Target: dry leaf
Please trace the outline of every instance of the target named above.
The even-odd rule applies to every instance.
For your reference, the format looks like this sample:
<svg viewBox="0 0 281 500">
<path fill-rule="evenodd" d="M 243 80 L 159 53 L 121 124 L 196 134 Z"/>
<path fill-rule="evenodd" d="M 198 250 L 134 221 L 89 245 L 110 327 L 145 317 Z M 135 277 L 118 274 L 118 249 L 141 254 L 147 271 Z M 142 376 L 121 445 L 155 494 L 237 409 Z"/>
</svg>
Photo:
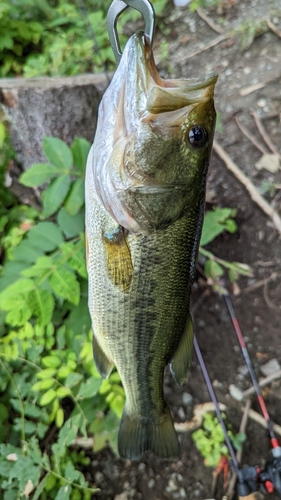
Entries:
<svg viewBox="0 0 281 500">
<path fill-rule="evenodd" d="M 274 154 L 264 154 L 261 158 L 255 165 L 255 167 L 259 170 L 260 170 L 264 169 L 272 173 L 276 173 L 280 167 L 279 163 L 279 159 L 278 155 Z"/>
<path fill-rule="evenodd" d="M 29 479 L 25 486 L 23 494 L 28 498 L 30 494 L 33 490 L 34 487 L 32 481 Z"/>
</svg>

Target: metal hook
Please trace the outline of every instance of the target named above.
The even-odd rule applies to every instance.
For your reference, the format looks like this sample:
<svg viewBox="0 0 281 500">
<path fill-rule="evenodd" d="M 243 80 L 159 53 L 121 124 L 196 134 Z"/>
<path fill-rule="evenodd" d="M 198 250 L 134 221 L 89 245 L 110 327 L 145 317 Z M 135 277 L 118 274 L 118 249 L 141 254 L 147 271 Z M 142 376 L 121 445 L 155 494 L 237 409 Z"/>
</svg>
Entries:
<svg viewBox="0 0 281 500">
<path fill-rule="evenodd" d="M 145 28 L 144 33 L 150 44 L 150 48 L 148 58 L 149 60 L 151 53 L 151 49 L 153 41 L 154 31 L 155 17 L 155 13 L 152 5 L 149 0 L 114 0 L 108 10 L 106 22 L 110 41 L 111 45 L 116 61 L 119 62 L 121 58 L 122 54 L 119 41 L 117 30 L 117 22 L 119 17 L 129 6 L 139 11 L 142 15 L 144 19 L 145 23 Z"/>
</svg>

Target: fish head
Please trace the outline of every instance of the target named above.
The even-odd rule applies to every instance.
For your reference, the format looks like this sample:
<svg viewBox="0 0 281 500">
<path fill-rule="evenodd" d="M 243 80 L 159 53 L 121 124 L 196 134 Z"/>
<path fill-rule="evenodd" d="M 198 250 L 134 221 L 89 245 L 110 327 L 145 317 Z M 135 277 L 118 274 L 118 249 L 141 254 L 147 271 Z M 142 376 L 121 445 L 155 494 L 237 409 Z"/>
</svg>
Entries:
<svg viewBox="0 0 281 500">
<path fill-rule="evenodd" d="M 192 79 L 165 80 L 160 77 L 154 61 L 153 53 L 149 59 L 150 50 L 142 33 L 136 33 L 127 43 L 120 63 L 102 102 L 100 113 L 100 126 L 97 131 L 94 170 L 96 191 L 105 208 L 119 224 L 133 232 L 149 232 L 163 228 L 179 219 L 197 199 L 205 181 L 212 145 L 216 119 L 213 96 L 217 75 L 213 74 L 207 76 L 204 80 Z"/>
</svg>

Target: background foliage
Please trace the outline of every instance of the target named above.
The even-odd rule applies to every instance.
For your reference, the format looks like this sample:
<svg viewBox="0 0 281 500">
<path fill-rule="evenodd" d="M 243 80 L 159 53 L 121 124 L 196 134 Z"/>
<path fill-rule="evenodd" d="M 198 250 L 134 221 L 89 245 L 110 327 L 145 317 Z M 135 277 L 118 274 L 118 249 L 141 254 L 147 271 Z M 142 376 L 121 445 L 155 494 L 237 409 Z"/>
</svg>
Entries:
<svg viewBox="0 0 281 500">
<path fill-rule="evenodd" d="M 48 163 L 34 165 L 20 177 L 23 185 L 41 191 L 41 207 L 21 205 L 5 186 L 7 172 L 15 156 L 7 131 L 5 119 L 0 119 L 0 406 L 0 489 L 3 493 L 3 500 L 16 500 L 26 498 L 46 500 L 89 500 L 95 490 L 94 484 L 88 484 L 84 474 L 90 462 L 89 456 L 76 446 L 78 437 L 84 437 L 92 450 L 99 451 L 108 440 L 112 448 L 116 451 L 116 436 L 124 402 L 124 394 L 118 373 L 114 372 L 107 381 L 101 379 L 93 363 L 90 324 L 87 302 L 87 281 L 84 248 L 84 176 L 86 159 L 90 145 L 85 139 L 76 139 L 70 147 L 57 138 L 46 137 L 43 146 Z M 0 3 L 0 77 L 9 76 L 70 75 L 88 71 L 99 71 L 113 68 L 115 64 L 105 27 L 105 16 L 110 0 L 15 0 L 11 3 L 5 0 Z M 232 232 L 236 230 L 233 209 L 218 209 L 207 214 L 204 225 L 200 253 L 205 272 L 214 288 L 219 289 L 218 281 L 227 269 L 232 282 L 239 274 L 249 274 L 249 269 L 241 264 L 225 262 L 214 255 L 205 246 L 225 230 Z M 167 28 L 162 16 L 169 0 L 153 0 L 154 5 L 163 33 Z M 122 23 L 140 17 L 135 11 L 122 16 Z"/>
<path fill-rule="evenodd" d="M 62 75 L 73 75 L 88 72 L 95 72 L 113 69 L 115 65 L 115 60 L 109 43 L 105 20 L 106 13 L 112 0 L 16 0 L 12 2 L 5 0 L 0 3 L 0 77 L 15 76 L 33 77 L 43 75 L 57 76 Z M 123 14 L 120 22 L 135 21 L 141 18 L 140 14 L 134 9 L 129 12 Z M 152 0 L 158 18 L 163 12 L 169 0 Z M 125 38 L 121 33 L 120 42 L 124 42 Z"/>
</svg>

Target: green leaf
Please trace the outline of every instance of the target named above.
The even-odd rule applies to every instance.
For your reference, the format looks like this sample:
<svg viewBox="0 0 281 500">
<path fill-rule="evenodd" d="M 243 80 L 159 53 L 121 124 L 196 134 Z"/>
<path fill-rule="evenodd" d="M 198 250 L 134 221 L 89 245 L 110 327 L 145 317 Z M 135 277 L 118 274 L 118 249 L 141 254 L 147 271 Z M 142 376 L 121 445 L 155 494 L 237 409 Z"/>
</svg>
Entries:
<svg viewBox="0 0 281 500">
<path fill-rule="evenodd" d="M 71 145 L 71 149 L 73 154 L 73 161 L 75 166 L 80 172 L 84 173 L 85 171 L 86 164 L 88 155 L 91 147 L 91 144 L 86 140 L 82 138 L 76 138 Z"/>
<path fill-rule="evenodd" d="M 71 182 L 71 178 L 69 174 L 64 174 L 51 181 L 50 185 L 46 188 L 42 194 L 42 199 L 44 212 L 44 216 L 48 217 L 53 214 L 57 211 L 64 201 L 69 189 Z"/>
<path fill-rule="evenodd" d="M 235 209 L 227 208 L 218 208 L 213 210 L 206 213 L 204 220 L 200 245 L 203 246 L 211 242 L 220 234 L 226 229 L 228 229 L 229 221 L 230 217 L 234 217 L 236 213 Z M 234 220 L 229 226 L 231 230 L 234 230 L 236 226 Z"/>
<path fill-rule="evenodd" d="M 63 255 L 67 256 L 68 258 L 67 262 L 70 267 L 74 270 L 78 272 L 83 278 L 87 278 L 86 262 L 85 249 L 84 244 L 81 248 L 81 242 L 73 243 L 69 242 L 62 245 L 61 247 Z"/>
<path fill-rule="evenodd" d="M 83 232 L 85 225 L 84 221 L 84 217 L 80 213 L 75 215 L 70 215 L 63 206 L 58 213 L 57 218 L 57 222 L 67 238 L 72 238 Z"/>
<path fill-rule="evenodd" d="M 49 279 L 49 282 L 53 289 L 56 294 L 68 300 L 76 305 L 78 305 L 80 298 L 80 287 L 78 282 L 74 274 L 62 266 L 55 269 L 54 270 Z"/>
<path fill-rule="evenodd" d="M 70 388 L 78 384 L 84 378 L 82 374 L 78 373 L 69 373 L 69 374 L 66 379 L 64 383 L 65 386 Z"/>
<path fill-rule="evenodd" d="M 54 299 L 50 292 L 46 290 L 40 288 L 36 288 L 29 293 L 29 297 L 28 302 L 30 309 L 32 309 L 34 315 L 38 317 L 38 325 L 48 325 L 51 320 L 54 309 L 55 303 Z"/>
<path fill-rule="evenodd" d="M 102 383 L 102 380 L 94 377 L 90 377 L 87 381 L 82 384 L 81 385 L 77 395 L 77 399 L 83 399 L 90 398 L 96 395 L 98 392 Z"/>
<path fill-rule="evenodd" d="M 2 148 L 2 146 L 3 146 L 6 135 L 5 127 L 3 123 L 1 121 L 0 124 L 0 148 Z M 79 168 L 78 165 L 77 168 Z"/>
<path fill-rule="evenodd" d="M 60 357 L 54 354 L 52 355 L 44 356 L 41 361 L 42 361 L 42 365 L 46 367 L 47 368 L 56 368 L 60 367 L 62 362 Z"/>
<path fill-rule="evenodd" d="M 72 184 L 71 188 L 67 197 L 64 204 L 65 208 L 70 215 L 74 215 L 77 214 L 80 209 L 84 204 L 85 200 L 85 194 L 84 179 L 79 178 L 75 180 Z"/>
<path fill-rule="evenodd" d="M 51 403 L 57 396 L 57 394 L 55 390 L 54 389 L 50 389 L 45 393 L 43 394 L 39 401 L 39 403 L 41 406 L 45 406 Z"/>
<path fill-rule="evenodd" d="M 37 187 L 56 176 L 57 175 L 61 175 L 61 170 L 53 165 L 41 163 L 42 164 L 36 164 L 32 165 L 29 169 L 20 176 L 19 181 L 22 184 L 29 187 Z"/>
<path fill-rule="evenodd" d="M 66 486 L 61 486 L 54 500 L 70 500 L 70 495 L 72 492 L 72 487 L 69 485 L 64 485 Z"/>
<path fill-rule="evenodd" d="M 49 367 L 37 373 L 37 378 L 39 379 L 43 379 L 47 378 L 52 377 L 56 374 L 56 369 L 52 367 Z"/>
<path fill-rule="evenodd" d="M 63 408 L 59 408 L 57 412 L 55 421 L 57 428 L 61 428 L 64 422 L 64 413 L 62 409 Z"/>
<path fill-rule="evenodd" d="M 31 263 L 35 262 L 38 258 L 39 257 L 43 255 L 43 250 L 31 244 L 31 242 L 27 240 L 23 240 L 18 246 L 13 249 L 13 254 L 14 258 L 21 262 L 27 262 Z"/>
<path fill-rule="evenodd" d="M 0 306 L 4 308 L 6 311 L 7 304 L 11 304 L 10 303 L 11 298 L 13 300 L 17 294 L 21 295 L 22 293 L 26 293 L 33 289 L 35 285 L 33 281 L 29 279 L 21 278 L 14 283 L 12 284 L 0 293 Z M 10 308 L 10 306 L 7 307 Z"/>
<path fill-rule="evenodd" d="M 206 275 L 211 278 L 215 281 L 218 278 L 224 274 L 224 270 L 223 269 L 216 261 L 212 260 L 208 260 L 205 265 L 204 270 Z"/>
<path fill-rule="evenodd" d="M 45 137 L 43 143 L 43 148 L 44 152 L 51 163 L 55 166 L 62 170 L 71 170 L 73 163 L 73 158 L 71 149 L 61 140 L 57 138 L 51 137 Z"/>
<path fill-rule="evenodd" d="M 45 252 L 49 252 L 54 250 L 64 241 L 62 233 L 58 226 L 52 222 L 40 222 L 35 226 L 31 228 L 28 234 L 28 239 L 33 245 L 38 247 L 44 250 Z"/>
</svg>

